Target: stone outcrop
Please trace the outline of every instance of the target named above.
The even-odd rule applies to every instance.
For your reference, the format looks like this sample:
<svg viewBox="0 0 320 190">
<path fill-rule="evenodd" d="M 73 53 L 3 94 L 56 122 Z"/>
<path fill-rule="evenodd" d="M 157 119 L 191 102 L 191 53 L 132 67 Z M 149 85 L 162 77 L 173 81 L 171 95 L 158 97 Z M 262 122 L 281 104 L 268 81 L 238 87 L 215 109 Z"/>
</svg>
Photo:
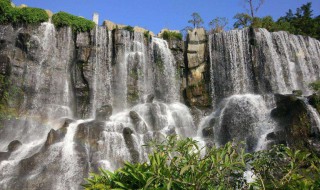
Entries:
<svg viewBox="0 0 320 190">
<path fill-rule="evenodd" d="M 284 143 L 285 141 L 287 145 L 292 148 L 302 150 L 310 150 L 320 155 L 320 151 L 319 147 L 320 143 L 319 136 L 319 130 L 316 126 L 311 123 L 313 119 L 311 114 L 307 107 L 306 103 L 301 99 L 294 95 L 285 95 L 275 94 L 276 102 L 277 107 L 272 111 L 272 117 L 276 119 L 279 124 L 279 132 L 275 132 L 268 135 L 267 138 L 274 140 L 279 143 L 279 142 Z"/>
<path fill-rule="evenodd" d="M 121 24 L 117 24 L 111 21 L 107 20 L 106 20 L 104 21 L 103 22 L 103 26 L 104 26 L 109 30 L 119 29 L 123 29 L 127 27 L 128 25 Z M 142 33 L 149 32 L 150 36 L 155 36 L 155 34 L 153 32 L 146 29 L 138 26 L 134 26 L 133 29 L 136 32 Z"/>
<path fill-rule="evenodd" d="M 105 121 L 109 119 L 109 118 L 112 114 L 112 110 L 113 110 L 111 105 L 104 105 L 102 106 L 98 109 L 96 111 L 96 120 L 103 121 Z"/>
<path fill-rule="evenodd" d="M 187 79 L 185 91 L 187 102 L 190 106 L 195 106 L 199 108 L 206 108 L 211 106 L 211 103 L 208 91 L 208 74 L 209 68 L 207 62 L 208 51 L 207 50 L 207 36 L 205 30 L 202 28 L 197 28 L 191 31 L 188 31 L 186 51 L 186 57 Z"/>
</svg>

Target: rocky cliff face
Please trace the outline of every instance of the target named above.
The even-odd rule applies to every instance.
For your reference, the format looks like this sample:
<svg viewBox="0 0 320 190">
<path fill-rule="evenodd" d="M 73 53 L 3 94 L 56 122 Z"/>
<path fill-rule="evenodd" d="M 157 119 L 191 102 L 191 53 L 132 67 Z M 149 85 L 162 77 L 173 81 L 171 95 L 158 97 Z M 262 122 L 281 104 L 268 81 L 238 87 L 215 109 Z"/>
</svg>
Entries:
<svg viewBox="0 0 320 190">
<path fill-rule="evenodd" d="M 96 171 L 101 167 L 112 170 L 122 165 L 124 161 L 145 161 L 150 150 L 142 145 L 146 144 L 151 140 L 159 140 L 173 134 L 197 138 L 201 143 L 221 145 L 233 139 L 246 142 L 248 151 L 262 149 L 276 143 L 285 143 L 292 147 L 307 148 L 318 151 L 318 138 L 320 126 L 319 114 L 316 110 L 319 98 L 315 95 L 308 98 L 276 95 L 275 99 L 272 93 L 287 93 L 299 88 L 306 94 L 311 93 L 307 87 L 308 83 L 319 79 L 320 42 L 310 38 L 291 35 L 284 32 L 270 33 L 263 29 L 251 30 L 247 29 L 207 35 L 202 28 L 189 32 L 187 41 L 172 40 L 166 41 L 155 37 L 147 38 L 141 33 L 118 30 L 109 31 L 104 27 L 97 27 L 90 32 L 74 34 L 70 28 L 55 29 L 51 23 L 44 23 L 39 26 L 0 26 L 0 95 L 7 108 L 4 117 L 0 115 L 1 124 L 0 133 L 0 179 L 0 189 L 80 189 L 79 185 L 90 171 Z M 304 137 L 298 141 L 294 140 L 299 137 Z"/>
</svg>

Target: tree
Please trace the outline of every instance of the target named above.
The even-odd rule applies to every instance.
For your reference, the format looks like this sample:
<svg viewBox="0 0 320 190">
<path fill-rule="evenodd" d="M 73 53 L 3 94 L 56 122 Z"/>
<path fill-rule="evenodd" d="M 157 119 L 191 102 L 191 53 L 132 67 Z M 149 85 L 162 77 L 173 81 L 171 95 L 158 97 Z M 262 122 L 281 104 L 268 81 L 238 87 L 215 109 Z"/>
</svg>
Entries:
<svg viewBox="0 0 320 190">
<path fill-rule="evenodd" d="M 259 9 L 264 2 L 266 0 L 245 0 L 246 5 L 249 5 L 249 11 L 252 18 L 256 17 L 255 16 L 255 14 Z"/>
<path fill-rule="evenodd" d="M 192 18 L 192 19 L 187 22 L 190 23 L 193 25 L 193 28 L 197 28 L 202 27 L 200 26 L 204 23 L 202 18 L 201 17 L 198 13 L 195 12 L 191 14 Z"/>
<path fill-rule="evenodd" d="M 252 22 L 252 17 L 249 15 L 245 13 L 240 13 L 236 14 L 233 18 L 237 20 L 236 21 L 234 24 L 234 28 L 242 28 L 249 27 Z"/>
<path fill-rule="evenodd" d="M 224 31 L 224 29 L 228 23 L 228 19 L 224 17 L 216 17 L 216 18 L 209 22 L 209 27 L 211 28 L 211 32 L 214 33 L 218 33 Z"/>
</svg>

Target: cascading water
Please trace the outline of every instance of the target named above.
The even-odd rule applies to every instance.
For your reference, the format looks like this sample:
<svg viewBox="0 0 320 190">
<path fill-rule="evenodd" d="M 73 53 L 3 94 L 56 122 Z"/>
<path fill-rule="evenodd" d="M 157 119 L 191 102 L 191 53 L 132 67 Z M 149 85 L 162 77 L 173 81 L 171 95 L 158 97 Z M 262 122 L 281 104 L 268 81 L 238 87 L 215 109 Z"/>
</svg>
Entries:
<svg viewBox="0 0 320 190">
<path fill-rule="evenodd" d="M 270 117 L 270 111 L 272 110 L 267 108 L 266 103 L 262 96 L 258 95 L 246 94 L 244 95 L 234 95 L 227 98 L 219 105 L 218 104 L 218 109 L 209 116 L 204 119 L 200 126 L 200 130 L 205 130 L 203 129 L 211 130 L 214 135 L 214 143 L 217 145 L 222 145 L 229 141 L 234 140 L 238 142 L 242 141 L 246 142 L 247 148 L 250 152 L 256 149 L 261 149 L 262 146 L 265 146 L 263 137 L 270 132 L 275 128 L 275 124 Z M 206 140 L 212 141 L 212 137 Z"/>
<path fill-rule="evenodd" d="M 319 78 L 320 42 L 314 39 L 290 35 L 284 32 L 270 33 L 262 29 L 252 31 L 245 29 L 210 35 L 208 45 L 210 85 L 213 110 L 207 110 L 208 116 L 201 118 L 199 128 L 194 123 L 194 119 L 188 107 L 180 102 L 180 90 L 181 82 L 179 67 L 166 41 L 155 37 L 148 39 L 141 33 L 123 30 L 107 31 L 105 27 L 98 26 L 89 33 L 73 34 L 70 28 L 62 28 L 58 30 L 51 23 L 45 23 L 31 31 L 25 28 L 15 29 L 9 26 L 0 27 L 1 42 L 10 43 L 5 50 L 0 49 L 0 55 L 7 53 L 13 66 L 11 78 L 24 90 L 21 117 L 7 121 L 8 125 L 0 130 L 0 189 L 81 189 L 80 184 L 90 171 L 98 171 L 99 167 L 114 170 L 123 165 L 125 161 L 147 161 L 147 155 L 151 150 L 143 145 L 153 140 L 161 141 L 168 135 L 176 134 L 195 138 L 202 143 L 221 145 L 230 140 L 246 141 L 248 150 L 252 151 L 266 148 L 265 136 L 276 128 L 276 124 L 270 117 L 270 112 L 276 105 L 272 93 L 301 89 L 308 93 L 307 84 Z M 310 114 L 315 118 L 315 125 L 320 126 L 320 121 L 316 111 L 309 105 Z M 96 110 L 105 111 L 97 117 Z"/>
<path fill-rule="evenodd" d="M 155 92 L 156 97 L 161 99 L 165 101 L 166 102 L 170 102 L 179 101 L 179 90 L 180 88 L 178 80 L 179 74 L 177 70 L 177 68 L 175 60 L 168 46 L 168 43 L 164 40 L 156 38 L 153 38 L 152 40 L 154 44 L 155 58 L 154 57 L 155 61 L 156 71 L 155 88 L 156 88 L 154 94 Z M 160 95 L 161 97 L 157 96 Z"/>
<path fill-rule="evenodd" d="M 111 58 L 111 53 L 112 41 L 111 32 L 104 27 L 98 26 L 94 30 L 94 35 L 92 40 L 95 45 L 93 55 L 89 61 L 89 64 L 92 65 L 92 70 L 94 71 L 93 75 L 92 88 L 91 93 L 92 91 L 92 103 L 91 116 L 95 118 L 95 113 L 96 109 L 102 106 L 102 105 L 111 104 L 113 99 L 111 81 L 112 77 Z"/>
<path fill-rule="evenodd" d="M 308 37 L 298 36 L 292 35 L 286 32 L 278 32 L 270 33 L 264 29 L 255 29 L 253 32 L 248 29 L 242 30 L 235 30 L 227 32 L 214 34 L 209 37 L 211 74 L 213 81 L 211 86 L 213 94 L 212 98 L 218 100 L 234 94 L 252 93 L 252 92 L 260 94 L 271 93 L 290 93 L 294 90 L 302 89 L 305 93 L 309 94 L 308 84 L 319 79 L 319 69 L 320 64 L 318 60 L 320 56 L 319 53 L 319 41 Z"/>
</svg>

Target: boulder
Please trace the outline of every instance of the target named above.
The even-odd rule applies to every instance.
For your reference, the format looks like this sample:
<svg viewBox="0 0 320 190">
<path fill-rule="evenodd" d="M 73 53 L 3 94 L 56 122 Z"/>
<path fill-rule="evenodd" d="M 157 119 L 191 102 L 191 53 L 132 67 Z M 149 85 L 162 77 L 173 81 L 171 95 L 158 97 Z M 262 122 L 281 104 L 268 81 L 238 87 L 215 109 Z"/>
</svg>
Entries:
<svg viewBox="0 0 320 190">
<path fill-rule="evenodd" d="M 11 144 L 9 144 L 7 150 L 8 148 L 8 152 L 13 152 L 18 149 L 18 148 L 22 146 L 22 143 L 20 141 L 16 140 L 13 141 L 9 143 Z"/>
<path fill-rule="evenodd" d="M 140 162 L 139 161 L 140 158 L 138 150 L 136 150 L 135 143 L 133 137 L 132 138 L 133 130 L 131 128 L 127 127 L 126 126 L 123 130 L 123 136 L 125 140 L 125 143 L 130 153 L 131 157 L 131 161 L 134 163 Z"/>
<path fill-rule="evenodd" d="M 277 130 L 284 131 L 268 135 L 267 138 L 277 140 L 281 142 L 286 142 L 288 146 L 294 149 L 309 151 L 313 152 L 320 155 L 320 150 L 317 145 L 320 144 L 319 134 L 318 133 L 317 126 L 314 126 L 313 122 L 312 114 L 310 114 L 306 104 L 303 99 L 299 98 L 293 94 L 285 95 L 279 94 L 275 94 L 276 108 L 272 110 L 271 115 L 278 123 L 279 129 Z M 285 132 L 285 139 L 282 137 Z"/>
<path fill-rule="evenodd" d="M 209 127 L 206 127 L 202 129 L 202 133 L 203 137 L 208 138 L 214 139 L 212 138 L 214 138 L 214 134 L 213 127 L 211 126 L 207 126 Z"/>
<path fill-rule="evenodd" d="M 155 97 L 153 94 L 148 94 L 150 95 L 147 95 L 145 102 L 148 103 L 152 103 Z"/>
</svg>

